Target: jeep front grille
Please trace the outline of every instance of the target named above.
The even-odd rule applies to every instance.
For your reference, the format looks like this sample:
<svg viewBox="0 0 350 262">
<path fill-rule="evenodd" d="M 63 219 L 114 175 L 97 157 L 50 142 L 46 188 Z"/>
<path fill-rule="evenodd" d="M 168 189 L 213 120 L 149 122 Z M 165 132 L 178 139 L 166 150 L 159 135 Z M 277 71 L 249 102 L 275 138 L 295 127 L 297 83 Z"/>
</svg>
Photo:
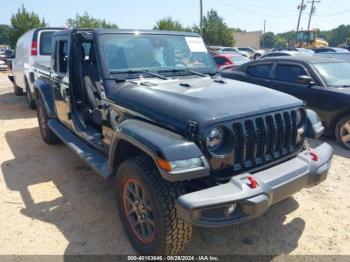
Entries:
<svg viewBox="0 0 350 262">
<path fill-rule="evenodd" d="M 233 168 L 235 173 L 241 171 L 253 168 L 264 164 L 287 156 L 295 152 L 301 147 L 296 144 L 297 131 L 296 122 L 296 110 L 290 110 L 247 119 L 241 120 L 232 124 L 232 128 L 235 139 L 234 152 L 234 159 Z"/>
</svg>

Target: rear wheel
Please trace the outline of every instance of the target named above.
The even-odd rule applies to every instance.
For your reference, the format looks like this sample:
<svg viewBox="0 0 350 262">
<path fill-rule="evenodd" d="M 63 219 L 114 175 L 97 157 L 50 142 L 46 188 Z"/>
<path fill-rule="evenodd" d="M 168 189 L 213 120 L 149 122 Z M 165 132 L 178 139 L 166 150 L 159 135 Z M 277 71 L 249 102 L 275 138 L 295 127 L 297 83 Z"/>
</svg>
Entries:
<svg viewBox="0 0 350 262">
<path fill-rule="evenodd" d="M 22 88 L 18 87 L 15 81 L 15 77 L 13 80 L 14 95 L 15 94 L 17 96 L 22 96 L 24 93 Z"/>
<path fill-rule="evenodd" d="M 39 126 L 40 132 L 43 140 L 48 144 L 56 144 L 60 142 L 59 138 L 56 135 L 53 131 L 49 128 L 48 123 L 49 118 L 45 107 L 42 100 L 41 96 L 39 94 L 37 102 L 37 115 Z"/>
<path fill-rule="evenodd" d="M 28 81 L 25 78 L 26 91 L 26 95 L 29 108 L 34 110 L 36 108 L 36 104 L 34 99 L 33 98 L 32 94 L 29 87 Z"/>
<path fill-rule="evenodd" d="M 175 206 L 175 199 L 186 192 L 182 183 L 171 183 L 164 180 L 151 160 L 145 156 L 137 156 L 122 163 L 118 170 L 116 178 L 115 193 L 120 217 L 129 239 L 134 248 L 141 254 L 150 255 L 178 254 L 187 246 L 191 239 L 192 233 L 192 226 L 178 218 Z"/>
<path fill-rule="evenodd" d="M 338 122 L 336 126 L 335 133 L 336 139 L 339 144 L 343 147 L 347 149 L 350 149 L 350 114 L 341 118 Z"/>
</svg>

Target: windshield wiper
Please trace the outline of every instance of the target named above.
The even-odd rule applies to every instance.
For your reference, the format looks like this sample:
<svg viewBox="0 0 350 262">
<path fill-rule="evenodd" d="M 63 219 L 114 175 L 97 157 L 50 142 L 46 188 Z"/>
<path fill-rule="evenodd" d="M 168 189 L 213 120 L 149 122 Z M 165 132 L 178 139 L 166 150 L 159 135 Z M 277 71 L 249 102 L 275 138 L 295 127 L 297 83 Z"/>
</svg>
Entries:
<svg viewBox="0 0 350 262">
<path fill-rule="evenodd" d="M 126 70 L 122 71 L 110 71 L 110 74 L 114 75 L 117 74 L 146 74 L 155 77 L 165 80 L 168 80 L 168 78 L 162 75 L 155 73 L 150 72 L 147 70 Z"/>
<path fill-rule="evenodd" d="M 207 75 L 199 72 L 188 69 L 162 69 L 164 70 L 159 70 L 158 73 L 168 73 L 166 72 L 173 73 L 182 72 L 186 72 L 196 75 L 204 77 L 208 76 Z"/>
</svg>

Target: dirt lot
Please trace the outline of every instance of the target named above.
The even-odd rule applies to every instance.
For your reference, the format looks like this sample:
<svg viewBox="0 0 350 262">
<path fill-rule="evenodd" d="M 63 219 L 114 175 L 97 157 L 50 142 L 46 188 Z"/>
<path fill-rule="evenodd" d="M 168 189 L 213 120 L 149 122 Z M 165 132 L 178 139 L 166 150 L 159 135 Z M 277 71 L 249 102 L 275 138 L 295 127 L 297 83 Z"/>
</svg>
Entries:
<svg viewBox="0 0 350 262">
<path fill-rule="evenodd" d="M 16 97 L 5 73 L 0 73 L 0 206 L 0 254 L 135 254 L 124 233 L 116 211 L 112 194 L 112 183 L 101 178 L 64 145 L 52 146 L 44 144 L 40 138 L 35 111 L 29 110 L 24 97 Z M 274 206 L 259 219 L 239 226 L 203 231 L 195 227 L 192 244 L 186 249 L 185 254 L 265 254 L 269 255 L 292 254 L 350 254 L 350 203 L 348 194 L 350 186 L 350 153 L 332 144 L 335 150 L 332 168 L 327 181 L 316 187 L 304 190 L 294 196 Z M 313 141 L 315 145 L 321 142 Z"/>
</svg>

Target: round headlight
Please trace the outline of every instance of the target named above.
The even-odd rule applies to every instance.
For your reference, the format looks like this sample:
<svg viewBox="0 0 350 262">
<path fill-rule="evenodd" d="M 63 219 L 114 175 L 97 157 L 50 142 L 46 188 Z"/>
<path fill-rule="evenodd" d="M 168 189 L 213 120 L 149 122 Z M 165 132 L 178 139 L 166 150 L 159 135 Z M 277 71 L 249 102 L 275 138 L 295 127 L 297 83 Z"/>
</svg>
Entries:
<svg viewBox="0 0 350 262">
<path fill-rule="evenodd" d="M 207 136 L 206 141 L 207 148 L 212 151 L 214 151 L 218 149 L 222 144 L 223 142 L 223 133 L 221 129 L 216 127 L 215 127 L 211 129 Z"/>
</svg>

